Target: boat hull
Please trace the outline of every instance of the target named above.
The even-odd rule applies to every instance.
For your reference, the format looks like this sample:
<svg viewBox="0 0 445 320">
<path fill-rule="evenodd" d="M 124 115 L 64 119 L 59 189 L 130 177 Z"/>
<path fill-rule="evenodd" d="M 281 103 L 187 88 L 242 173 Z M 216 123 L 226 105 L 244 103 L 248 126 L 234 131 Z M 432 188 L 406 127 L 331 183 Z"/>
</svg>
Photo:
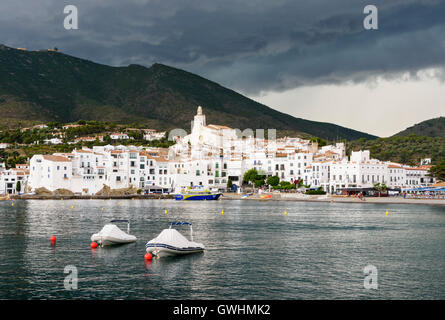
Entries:
<svg viewBox="0 0 445 320">
<path fill-rule="evenodd" d="M 137 241 L 136 237 L 133 239 L 124 239 L 116 238 L 109 236 L 94 236 L 94 234 L 91 238 L 92 241 L 96 242 L 102 246 L 106 246 L 115 245 L 132 243 Z"/>
<path fill-rule="evenodd" d="M 175 196 L 175 200 L 180 201 L 193 201 L 212 200 L 218 200 L 221 195 L 222 194 L 178 194 L 176 195 Z"/>
<path fill-rule="evenodd" d="M 205 249 L 201 247 L 194 247 L 180 248 L 172 246 L 165 244 L 160 243 L 156 244 L 147 244 L 146 248 L 146 252 L 150 253 L 158 257 L 164 257 L 182 255 L 197 253 L 203 252 Z"/>
</svg>

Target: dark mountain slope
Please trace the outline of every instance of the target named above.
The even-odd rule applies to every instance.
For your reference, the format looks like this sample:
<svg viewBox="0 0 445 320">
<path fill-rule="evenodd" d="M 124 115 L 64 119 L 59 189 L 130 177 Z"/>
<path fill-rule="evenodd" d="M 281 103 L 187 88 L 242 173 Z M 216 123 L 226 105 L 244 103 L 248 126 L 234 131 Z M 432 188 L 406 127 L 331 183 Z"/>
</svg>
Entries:
<svg viewBox="0 0 445 320">
<path fill-rule="evenodd" d="M 427 120 L 414 125 L 396 134 L 395 136 L 407 136 L 413 134 L 420 136 L 436 137 L 440 137 L 445 138 L 445 117 L 440 117 L 428 120 Z"/>
<path fill-rule="evenodd" d="M 297 132 L 332 140 L 337 138 L 351 140 L 362 138 L 373 139 L 375 136 L 332 124 L 300 119 L 277 111 L 201 77 L 185 71 L 159 64 L 155 64 L 149 68 L 136 65 L 125 67 L 112 67 L 69 56 L 59 52 L 47 51 L 26 51 L 0 46 L 0 119 L 2 123 L 20 120 L 69 122 L 81 119 L 90 120 L 102 120 L 122 123 L 141 122 L 157 129 L 183 128 L 188 130 L 198 105 L 203 107 L 209 123 L 221 124 L 240 129 L 251 128 L 275 129 Z"/>
</svg>

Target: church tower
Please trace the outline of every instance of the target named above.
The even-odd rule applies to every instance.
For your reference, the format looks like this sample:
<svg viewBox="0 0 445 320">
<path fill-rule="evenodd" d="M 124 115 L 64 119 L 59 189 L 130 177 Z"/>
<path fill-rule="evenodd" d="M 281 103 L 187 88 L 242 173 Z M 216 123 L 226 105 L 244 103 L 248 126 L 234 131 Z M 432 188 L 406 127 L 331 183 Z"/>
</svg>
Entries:
<svg viewBox="0 0 445 320">
<path fill-rule="evenodd" d="M 206 118 L 202 111 L 202 107 L 200 106 L 198 106 L 197 113 L 194 118 L 192 132 L 199 132 L 202 127 L 206 126 Z"/>
</svg>

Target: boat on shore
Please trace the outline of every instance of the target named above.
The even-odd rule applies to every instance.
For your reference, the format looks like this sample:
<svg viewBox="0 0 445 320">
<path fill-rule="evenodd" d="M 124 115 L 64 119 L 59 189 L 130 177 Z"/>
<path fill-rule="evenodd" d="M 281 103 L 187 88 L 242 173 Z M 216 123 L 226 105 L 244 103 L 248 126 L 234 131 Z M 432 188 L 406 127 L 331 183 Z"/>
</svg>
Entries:
<svg viewBox="0 0 445 320">
<path fill-rule="evenodd" d="M 169 228 L 164 230 L 155 238 L 146 243 L 146 252 L 150 253 L 158 257 L 163 257 L 180 255 L 196 253 L 203 252 L 205 249 L 204 245 L 193 241 L 193 233 L 192 224 L 188 222 L 171 222 Z M 189 240 L 171 226 L 181 226 L 186 225 L 190 226 L 190 236 L 191 240 Z"/>
<path fill-rule="evenodd" d="M 105 225 L 100 232 L 92 235 L 91 241 L 96 242 L 101 246 L 105 246 L 130 243 L 134 242 L 138 239 L 134 236 L 129 234 L 130 232 L 130 224 L 129 220 L 122 220 L 117 219 L 109 221 L 111 222 Z M 113 223 L 127 223 L 127 232 L 122 231 L 119 227 Z"/>
<path fill-rule="evenodd" d="M 175 200 L 179 201 L 188 200 L 218 200 L 222 194 L 217 192 L 212 192 L 208 190 L 204 190 L 202 187 L 198 186 L 196 187 L 188 187 L 185 191 L 180 193 L 181 194 L 175 194 Z"/>
</svg>

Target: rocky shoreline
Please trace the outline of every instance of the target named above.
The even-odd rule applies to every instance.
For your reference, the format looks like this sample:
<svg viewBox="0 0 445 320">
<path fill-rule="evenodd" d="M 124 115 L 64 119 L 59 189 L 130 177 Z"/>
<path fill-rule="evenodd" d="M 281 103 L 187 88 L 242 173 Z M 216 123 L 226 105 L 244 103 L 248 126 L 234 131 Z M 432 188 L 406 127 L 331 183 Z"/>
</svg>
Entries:
<svg viewBox="0 0 445 320">
<path fill-rule="evenodd" d="M 157 200 L 174 199 L 174 195 L 170 194 L 170 195 L 166 194 L 162 195 L 157 194 L 141 195 L 136 194 L 134 195 L 74 195 L 68 195 L 64 196 L 56 195 L 17 195 L 11 196 L 11 200 L 100 200 L 113 199 L 111 200 L 127 199 L 142 200 L 140 199 Z"/>
</svg>

